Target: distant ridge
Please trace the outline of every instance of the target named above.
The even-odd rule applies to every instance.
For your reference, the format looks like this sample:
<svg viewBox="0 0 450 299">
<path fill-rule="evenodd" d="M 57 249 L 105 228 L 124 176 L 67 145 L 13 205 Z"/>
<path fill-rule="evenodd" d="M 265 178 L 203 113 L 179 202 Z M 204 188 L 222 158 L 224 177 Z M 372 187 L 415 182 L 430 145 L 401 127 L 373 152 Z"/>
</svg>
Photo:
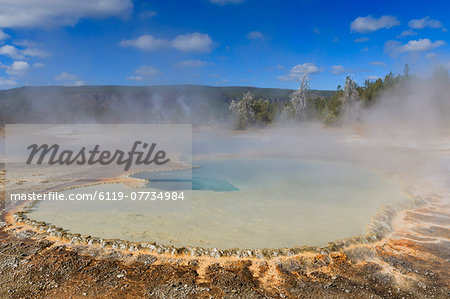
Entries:
<svg viewBox="0 0 450 299">
<path fill-rule="evenodd" d="M 226 118 L 229 114 L 228 107 L 231 100 L 238 100 L 247 92 L 253 92 L 257 98 L 273 101 L 287 101 L 292 90 L 288 89 L 250 87 L 242 86 L 229 86 L 223 87 L 196 85 L 128 86 L 107 85 L 99 86 L 31 86 L 0 90 L 0 119 L 1 123 L 32 122 L 62 122 L 87 121 L 103 122 L 112 121 L 171 121 L 175 122 L 184 121 L 202 122 L 212 117 L 220 119 Z M 319 90 L 311 90 L 312 94 L 328 97 L 333 95 L 335 91 Z"/>
</svg>

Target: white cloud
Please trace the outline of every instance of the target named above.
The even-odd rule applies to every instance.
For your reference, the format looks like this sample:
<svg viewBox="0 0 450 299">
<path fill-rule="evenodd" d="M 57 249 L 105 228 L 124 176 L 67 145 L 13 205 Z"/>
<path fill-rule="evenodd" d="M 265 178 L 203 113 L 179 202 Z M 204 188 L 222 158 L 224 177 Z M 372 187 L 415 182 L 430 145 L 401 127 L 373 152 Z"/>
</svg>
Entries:
<svg viewBox="0 0 450 299">
<path fill-rule="evenodd" d="M 23 75 L 29 70 L 30 66 L 27 62 L 23 61 L 16 61 L 11 65 L 6 67 L 6 72 L 11 75 L 16 75 L 21 76 Z"/>
<path fill-rule="evenodd" d="M 168 40 L 154 38 L 153 36 L 149 35 L 143 35 L 135 39 L 127 40 L 122 40 L 119 44 L 123 47 L 134 47 L 142 50 L 146 50 L 147 51 L 160 49 L 168 46 L 169 44 Z"/>
<path fill-rule="evenodd" d="M 345 73 L 347 71 L 346 68 L 345 68 L 341 65 L 334 65 L 330 67 L 332 68 L 331 72 L 334 74 L 338 74 L 337 75 Z"/>
<path fill-rule="evenodd" d="M 236 4 L 246 1 L 244 0 L 210 0 L 211 3 L 216 4 L 222 5 L 231 4 Z"/>
<path fill-rule="evenodd" d="M 142 66 L 136 70 L 135 71 L 136 74 L 146 76 L 152 76 L 157 74 L 160 72 L 157 69 L 149 66 Z"/>
<path fill-rule="evenodd" d="M 428 39 L 421 39 L 417 40 L 412 40 L 405 44 L 405 45 L 401 46 L 401 50 L 402 52 L 421 51 L 427 51 L 441 46 L 445 44 L 445 42 L 441 40 L 438 40 L 434 42 L 430 42 L 432 41 Z"/>
<path fill-rule="evenodd" d="M 399 53 L 402 45 L 401 44 L 399 41 L 390 40 L 386 42 L 384 46 L 384 52 L 390 54 L 390 55 L 394 55 Z"/>
<path fill-rule="evenodd" d="M 52 54 L 46 51 L 37 48 L 33 46 L 28 48 L 21 49 L 11 45 L 5 45 L 1 47 L 0 48 L 0 55 L 4 55 L 9 57 L 13 59 L 25 59 L 26 56 L 31 57 L 37 57 L 44 58 L 52 55 Z"/>
<path fill-rule="evenodd" d="M 13 59 L 23 59 L 24 57 L 20 50 L 17 48 L 13 46 L 9 45 L 5 45 L 1 47 L 0 48 L 0 55 L 4 55 L 9 57 Z"/>
<path fill-rule="evenodd" d="M 409 29 L 404 31 L 399 35 L 397 35 L 397 38 L 400 38 L 408 36 L 413 36 L 418 35 L 416 34 L 418 33 L 411 29 Z"/>
<path fill-rule="evenodd" d="M 191 34 L 179 35 L 172 41 L 169 41 L 165 39 L 157 39 L 150 35 L 143 35 L 135 39 L 127 40 L 122 40 L 119 44 L 123 47 L 134 47 L 139 49 L 148 51 L 171 47 L 184 52 L 208 52 L 211 50 L 212 42 L 211 38 L 207 34 L 203 34 L 196 32 Z"/>
<path fill-rule="evenodd" d="M 183 67 L 201 67 L 206 65 L 207 63 L 207 61 L 197 60 L 184 60 L 178 64 L 178 66 Z"/>
<path fill-rule="evenodd" d="M 385 43 L 385 52 L 386 52 L 392 55 L 393 54 L 412 52 L 420 52 L 429 51 L 438 47 L 445 45 L 445 42 L 441 40 L 438 40 L 434 42 L 428 39 L 421 39 L 417 40 L 412 40 L 404 44 L 399 43 L 401 42 L 393 41 L 389 41 Z"/>
<path fill-rule="evenodd" d="M 362 38 L 358 38 L 354 40 L 354 42 L 359 43 L 365 42 L 369 40 L 369 38 L 367 37 L 360 37 Z"/>
<path fill-rule="evenodd" d="M 0 29 L 0 41 L 4 40 L 9 38 L 10 36 L 4 32 L 4 31 Z"/>
<path fill-rule="evenodd" d="M 299 64 L 293 67 L 287 74 L 283 76 L 279 76 L 278 79 L 284 81 L 298 81 L 305 74 L 312 74 L 317 73 L 323 71 L 317 67 L 314 63 L 305 63 L 303 64 Z"/>
<path fill-rule="evenodd" d="M 13 86 L 18 85 L 18 82 L 15 81 L 10 79 L 7 79 L 0 77 L 0 86 Z"/>
<path fill-rule="evenodd" d="M 0 5 L 0 28 L 35 27 L 40 27 L 62 25 L 72 25 L 82 18 L 101 18 L 113 16 L 121 16 L 126 14 L 133 8 L 132 0 L 38 0 L 1 0 Z"/>
<path fill-rule="evenodd" d="M 374 66 L 380 66 L 385 67 L 387 64 L 384 62 L 378 61 L 374 61 L 369 63 Z"/>
<path fill-rule="evenodd" d="M 363 33 L 367 33 L 379 30 L 384 28 L 388 29 L 400 24 L 396 17 L 392 16 L 382 16 L 379 18 L 374 18 L 370 15 L 366 17 L 357 17 L 351 24 L 351 30 L 356 32 Z"/>
<path fill-rule="evenodd" d="M 367 76 L 366 79 L 368 80 L 375 81 L 379 79 L 381 77 L 374 75 L 370 76 Z"/>
<path fill-rule="evenodd" d="M 37 44 L 36 43 L 29 40 L 22 40 L 18 41 L 15 41 L 13 42 L 14 44 L 25 48 L 26 47 L 36 47 Z"/>
<path fill-rule="evenodd" d="M 35 68 L 44 68 L 45 66 L 45 64 L 41 63 L 34 63 L 33 66 Z"/>
<path fill-rule="evenodd" d="M 438 55 L 435 53 L 428 53 L 424 56 L 428 59 L 433 59 L 437 57 Z"/>
<path fill-rule="evenodd" d="M 149 66 L 142 66 L 140 67 L 134 71 L 134 75 L 128 77 L 125 79 L 130 80 L 141 81 L 148 80 L 150 77 L 160 73 L 161 72 L 157 69 Z"/>
<path fill-rule="evenodd" d="M 208 52 L 211 50 L 212 42 L 211 38 L 207 34 L 203 34 L 196 32 L 190 34 L 180 35 L 175 38 L 171 43 L 172 47 L 181 51 L 186 52 Z"/>
<path fill-rule="evenodd" d="M 79 79 L 77 75 L 72 74 L 65 72 L 63 72 L 55 76 L 55 80 L 59 81 L 63 81 L 64 85 L 69 86 L 81 86 L 86 85 L 86 82 L 82 80 Z"/>
<path fill-rule="evenodd" d="M 153 17 L 157 15 L 157 12 L 156 11 L 146 10 L 144 11 L 142 11 L 139 15 L 140 17 L 144 19 L 148 19 Z"/>
<path fill-rule="evenodd" d="M 34 47 L 30 47 L 23 50 L 22 53 L 26 56 L 32 57 L 36 57 L 43 58 L 48 57 L 52 55 L 51 53 Z"/>
<path fill-rule="evenodd" d="M 65 72 L 63 72 L 55 76 L 55 80 L 62 81 L 73 81 L 78 80 L 78 76 L 76 75 Z"/>
<path fill-rule="evenodd" d="M 77 80 L 71 83 L 69 83 L 69 85 L 74 86 L 82 86 L 86 85 L 86 82 L 81 80 Z"/>
<path fill-rule="evenodd" d="M 264 36 L 261 32 L 257 31 L 252 31 L 247 34 L 247 38 L 250 39 L 256 40 L 257 39 L 264 39 Z"/>
<path fill-rule="evenodd" d="M 427 27 L 430 28 L 441 28 L 442 26 L 441 22 L 437 20 L 430 19 L 429 16 L 428 16 L 421 19 L 414 19 L 410 21 L 409 20 L 408 26 L 414 29 L 422 29 Z"/>
<path fill-rule="evenodd" d="M 125 79 L 129 80 L 142 81 L 144 80 L 143 76 L 130 76 Z"/>
</svg>

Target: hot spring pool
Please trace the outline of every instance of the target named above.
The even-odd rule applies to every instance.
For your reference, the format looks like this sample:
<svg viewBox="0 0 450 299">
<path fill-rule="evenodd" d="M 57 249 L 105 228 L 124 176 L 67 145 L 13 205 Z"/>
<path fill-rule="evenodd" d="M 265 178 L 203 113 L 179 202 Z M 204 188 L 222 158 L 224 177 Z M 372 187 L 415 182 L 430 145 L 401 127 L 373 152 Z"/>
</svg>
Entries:
<svg viewBox="0 0 450 299">
<path fill-rule="evenodd" d="M 375 171 L 349 164 L 307 160 L 279 159 L 231 159 L 227 160 L 203 160 L 194 162 L 199 167 L 192 170 L 192 212 L 174 212 L 154 211 L 150 202 L 132 202 L 125 200 L 106 207 L 104 202 L 68 202 L 40 201 L 29 214 L 29 218 L 47 222 L 66 229 L 70 232 L 112 239 L 120 239 L 132 241 L 150 241 L 168 245 L 228 248 L 276 248 L 306 245 L 324 246 L 330 241 L 365 234 L 372 218 L 383 205 L 405 199 L 401 185 Z M 135 173 L 135 177 L 151 179 L 145 189 L 156 190 L 170 190 L 174 185 L 167 172 Z M 87 193 L 95 191 L 123 191 L 129 188 L 121 184 L 106 184 L 69 190 L 62 193 Z M 178 173 L 183 179 L 183 170 Z"/>
</svg>

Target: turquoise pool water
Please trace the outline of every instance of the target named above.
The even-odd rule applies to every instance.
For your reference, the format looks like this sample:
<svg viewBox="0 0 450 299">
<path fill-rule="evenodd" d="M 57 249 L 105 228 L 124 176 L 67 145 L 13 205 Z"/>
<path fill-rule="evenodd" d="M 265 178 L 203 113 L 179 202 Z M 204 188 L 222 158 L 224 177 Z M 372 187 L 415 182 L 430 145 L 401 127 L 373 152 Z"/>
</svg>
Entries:
<svg viewBox="0 0 450 299">
<path fill-rule="evenodd" d="M 359 166 L 342 163 L 307 160 L 281 159 L 232 159 L 228 160 L 197 160 L 190 179 L 190 171 L 146 172 L 134 176 L 150 180 L 145 190 L 173 190 L 192 185 L 192 208 L 191 212 L 155 211 L 149 203 L 142 203 L 137 207 L 135 202 L 124 201 L 107 206 L 89 202 L 41 202 L 31 214 L 30 218 L 51 223 L 82 234 L 135 241 L 151 241 L 178 246 L 187 245 L 224 248 L 263 248 L 290 247 L 304 245 L 326 245 L 329 241 L 365 234 L 373 216 L 383 205 L 405 199 L 401 185 L 377 172 Z M 124 191 L 129 189 L 120 183 L 80 188 L 64 192 Z"/>
<path fill-rule="evenodd" d="M 167 172 L 145 172 L 137 173 L 131 176 L 137 178 L 148 179 L 149 181 L 146 187 L 168 191 L 189 189 L 192 185 L 192 190 L 207 190 L 220 192 L 235 191 L 239 190 L 236 186 L 227 181 L 226 179 L 212 171 L 215 166 L 208 163 L 199 162 L 200 166 L 187 170 L 179 170 Z"/>
</svg>

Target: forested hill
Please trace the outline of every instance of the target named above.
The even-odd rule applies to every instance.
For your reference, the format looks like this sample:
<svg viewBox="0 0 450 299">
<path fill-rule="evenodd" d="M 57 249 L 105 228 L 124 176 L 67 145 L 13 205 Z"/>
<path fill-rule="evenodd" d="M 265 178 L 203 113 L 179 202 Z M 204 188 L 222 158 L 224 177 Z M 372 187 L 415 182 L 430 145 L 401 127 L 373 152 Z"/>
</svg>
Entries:
<svg viewBox="0 0 450 299">
<path fill-rule="evenodd" d="M 0 122 L 5 123 L 15 123 L 19 122 L 32 123 L 81 122 L 85 121 L 106 122 L 159 122 L 163 121 L 180 122 L 186 122 L 191 121 L 201 123 L 211 118 L 220 119 L 227 117 L 229 104 L 232 100 L 238 100 L 247 92 L 251 92 L 257 97 L 265 100 L 276 101 L 286 101 L 293 90 L 287 89 L 244 87 L 218 87 L 194 85 L 175 85 L 173 86 L 91 86 L 69 87 L 56 86 L 34 87 L 24 87 L 6 90 L 0 90 Z M 325 96 L 332 96 L 334 91 L 311 90 L 311 94 Z"/>
</svg>

